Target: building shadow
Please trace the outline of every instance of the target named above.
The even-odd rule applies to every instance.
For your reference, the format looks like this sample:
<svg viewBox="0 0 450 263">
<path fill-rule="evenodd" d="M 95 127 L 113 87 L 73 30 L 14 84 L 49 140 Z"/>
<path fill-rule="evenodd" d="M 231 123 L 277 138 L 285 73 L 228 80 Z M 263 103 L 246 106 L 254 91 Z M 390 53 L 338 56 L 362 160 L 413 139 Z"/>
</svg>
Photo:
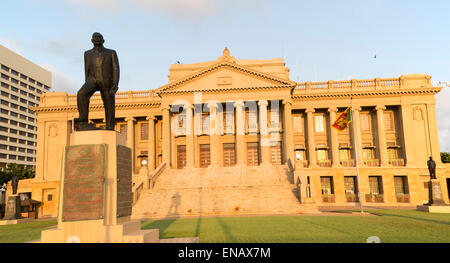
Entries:
<svg viewBox="0 0 450 263">
<path fill-rule="evenodd" d="M 179 207 L 181 203 L 181 196 L 177 191 L 171 198 L 171 203 L 168 212 L 163 219 L 155 220 L 145 223 L 142 225 L 142 229 L 159 229 L 160 236 L 164 239 L 164 233 L 180 216 L 178 210 Z"/>
<path fill-rule="evenodd" d="M 230 231 L 230 229 L 226 223 L 224 222 L 223 218 L 218 217 L 215 219 L 217 219 L 224 233 L 227 238 L 227 243 L 237 243 L 237 239 L 234 237 Z"/>
</svg>

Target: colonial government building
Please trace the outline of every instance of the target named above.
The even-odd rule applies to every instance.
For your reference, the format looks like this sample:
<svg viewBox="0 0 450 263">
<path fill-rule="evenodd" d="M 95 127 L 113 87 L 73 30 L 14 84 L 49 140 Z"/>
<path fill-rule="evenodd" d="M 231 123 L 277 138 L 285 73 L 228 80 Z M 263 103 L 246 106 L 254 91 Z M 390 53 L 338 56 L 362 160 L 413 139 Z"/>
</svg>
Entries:
<svg viewBox="0 0 450 263">
<path fill-rule="evenodd" d="M 264 214 L 313 212 L 328 206 L 359 206 L 360 201 L 366 206 L 415 206 L 428 201 L 427 181 L 429 177 L 426 161 L 431 155 L 437 164 L 436 173 L 441 185 L 445 201 L 449 201 L 450 170 L 441 163 L 436 119 L 435 96 L 441 88 L 432 86 L 430 76 L 422 74 L 403 75 L 395 78 L 297 83 L 289 79 L 289 70 L 282 59 L 260 60 L 235 59 L 226 48 L 217 60 L 191 64 L 175 64 L 171 66 L 168 84 L 155 90 L 120 92 L 116 94 L 116 131 L 124 135 L 133 154 L 133 185 L 134 199 L 133 216 L 149 218 L 209 214 Z M 43 94 L 39 107 L 34 108 L 38 115 L 36 178 L 21 182 L 19 192 L 32 192 L 32 199 L 42 201 L 39 216 L 55 216 L 59 190 L 59 179 L 64 168 L 63 155 L 65 145 L 70 145 L 73 132 L 72 120 L 77 117 L 76 95 L 55 92 Z M 354 112 L 352 125 L 356 128 L 339 132 L 330 126 L 336 119 L 352 103 Z M 92 96 L 90 107 L 90 121 L 98 126 L 104 125 L 104 111 L 100 94 Z M 359 161 L 360 175 L 358 180 L 355 160 Z"/>
</svg>

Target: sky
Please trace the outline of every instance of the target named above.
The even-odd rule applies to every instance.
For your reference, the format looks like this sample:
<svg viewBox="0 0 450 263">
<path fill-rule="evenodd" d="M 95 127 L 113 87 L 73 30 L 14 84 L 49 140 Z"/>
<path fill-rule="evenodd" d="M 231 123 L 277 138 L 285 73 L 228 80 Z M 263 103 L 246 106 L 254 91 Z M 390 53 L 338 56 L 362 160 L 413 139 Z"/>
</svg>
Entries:
<svg viewBox="0 0 450 263">
<path fill-rule="evenodd" d="M 290 79 L 296 81 L 317 81 L 398 77 L 403 74 L 422 73 L 431 75 L 433 84 L 450 81 L 450 19 L 446 16 L 450 10 L 450 1 L 382 0 L 273 1 L 269 0 L 9 0 L 1 0 L 0 43 L 53 73 L 53 91 L 76 92 L 84 82 L 83 52 L 92 48 L 91 34 L 99 31 L 105 38 L 105 47 L 116 50 L 119 58 L 121 73 L 119 91 L 155 89 L 167 83 L 170 65 L 179 61 L 186 64 L 214 60 L 221 56 L 224 48 L 228 47 L 232 56 L 242 59 L 260 59 L 283 58 L 290 69 Z M 436 97 L 437 116 L 441 151 L 450 151 L 450 87 L 445 87 Z"/>
</svg>

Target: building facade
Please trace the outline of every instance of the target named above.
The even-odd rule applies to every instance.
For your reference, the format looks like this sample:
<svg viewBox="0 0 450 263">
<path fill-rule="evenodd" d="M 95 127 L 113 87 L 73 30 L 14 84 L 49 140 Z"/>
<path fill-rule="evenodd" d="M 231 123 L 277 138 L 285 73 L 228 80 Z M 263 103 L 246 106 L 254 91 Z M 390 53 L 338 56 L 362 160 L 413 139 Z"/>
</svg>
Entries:
<svg viewBox="0 0 450 263">
<path fill-rule="evenodd" d="M 31 109 L 39 105 L 41 95 L 50 90 L 52 79 L 51 73 L 1 45 L 0 46 L 0 101 L 1 105 L 0 116 L 0 167 L 5 167 L 7 163 L 16 163 L 31 168 L 35 168 L 37 140 L 37 114 Z"/>
<path fill-rule="evenodd" d="M 431 155 L 437 164 L 437 174 L 446 203 L 449 195 L 450 172 L 440 160 L 435 102 L 435 96 L 442 88 L 432 86 L 430 76 L 422 74 L 403 75 L 397 78 L 297 83 L 289 79 L 289 70 L 282 59 L 262 60 L 235 59 L 226 48 L 222 56 L 213 62 L 171 65 L 168 84 L 155 90 L 120 92 L 116 94 L 116 131 L 127 135 L 127 144 L 133 151 L 133 174 L 146 177 L 163 164 L 170 170 L 196 168 L 238 166 L 286 166 L 292 172 L 299 195 L 300 202 L 334 206 L 359 203 L 376 206 L 412 206 L 422 204 L 428 200 L 427 182 L 429 175 L 426 162 Z M 76 96 L 63 93 L 45 93 L 39 106 L 33 109 L 38 113 L 38 149 L 36 175 L 31 188 L 33 199 L 43 202 L 41 216 L 54 215 L 60 178 L 62 172 L 64 147 L 70 143 L 73 118 L 77 117 Z M 353 104 L 353 128 L 338 132 L 330 126 L 340 114 Z M 91 97 L 90 121 L 100 127 L 104 125 L 104 113 L 100 94 Z M 360 173 L 358 182 L 356 166 L 357 159 Z"/>
</svg>

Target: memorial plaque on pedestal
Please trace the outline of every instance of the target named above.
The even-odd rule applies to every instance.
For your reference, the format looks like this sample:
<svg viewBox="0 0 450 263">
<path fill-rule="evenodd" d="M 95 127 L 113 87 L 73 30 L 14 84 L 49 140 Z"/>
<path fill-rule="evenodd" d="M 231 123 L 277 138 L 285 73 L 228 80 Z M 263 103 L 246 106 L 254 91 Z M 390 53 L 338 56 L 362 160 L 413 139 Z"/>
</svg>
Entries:
<svg viewBox="0 0 450 263">
<path fill-rule="evenodd" d="M 432 195 L 433 204 L 436 205 L 445 204 L 440 184 L 438 180 L 436 179 L 432 179 L 430 182 L 431 191 Z"/>
<path fill-rule="evenodd" d="M 65 172 L 64 181 L 63 206 L 62 221 L 86 220 L 101 219 L 104 217 L 104 198 L 105 194 L 106 162 L 107 144 L 98 144 L 96 145 L 82 145 L 68 146 L 66 149 Z"/>
<path fill-rule="evenodd" d="M 21 217 L 20 214 L 20 197 L 16 195 L 12 195 L 14 196 L 9 196 L 8 199 L 6 206 L 6 209 L 4 219 L 10 220 L 14 219 L 18 219 Z"/>
<path fill-rule="evenodd" d="M 117 217 L 130 216 L 132 212 L 132 203 L 133 199 L 132 186 L 132 176 L 131 153 L 131 149 L 122 145 L 118 145 L 117 148 Z"/>
</svg>

